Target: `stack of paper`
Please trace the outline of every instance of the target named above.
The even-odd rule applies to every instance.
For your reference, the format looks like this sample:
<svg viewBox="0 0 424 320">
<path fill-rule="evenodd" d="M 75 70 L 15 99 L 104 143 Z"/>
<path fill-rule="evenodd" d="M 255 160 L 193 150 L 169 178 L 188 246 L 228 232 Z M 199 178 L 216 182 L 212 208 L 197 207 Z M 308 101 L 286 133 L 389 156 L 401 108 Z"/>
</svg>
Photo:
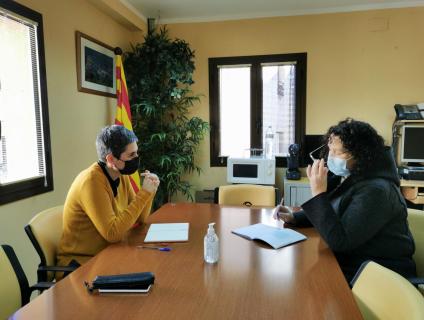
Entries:
<svg viewBox="0 0 424 320">
<path fill-rule="evenodd" d="M 160 223 L 156 224 L 151 224 L 145 239 L 144 242 L 181 242 L 188 241 L 188 237 L 189 223 Z"/>
</svg>

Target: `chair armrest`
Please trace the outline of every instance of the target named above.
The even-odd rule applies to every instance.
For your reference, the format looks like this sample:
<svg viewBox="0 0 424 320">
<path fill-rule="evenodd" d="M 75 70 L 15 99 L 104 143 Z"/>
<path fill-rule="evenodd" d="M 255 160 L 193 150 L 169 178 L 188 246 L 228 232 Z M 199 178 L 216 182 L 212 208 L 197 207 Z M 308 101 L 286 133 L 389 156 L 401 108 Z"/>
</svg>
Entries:
<svg viewBox="0 0 424 320">
<path fill-rule="evenodd" d="M 77 269 L 77 267 L 73 266 L 39 266 L 38 269 L 38 271 L 46 271 L 63 272 L 71 272 Z"/>
<path fill-rule="evenodd" d="M 41 292 L 45 290 L 50 288 L 51 287 L 56 283 L 54 282 L 40 282 L 30 287 L 30 292 L 37 290 Z"/>
</svg>

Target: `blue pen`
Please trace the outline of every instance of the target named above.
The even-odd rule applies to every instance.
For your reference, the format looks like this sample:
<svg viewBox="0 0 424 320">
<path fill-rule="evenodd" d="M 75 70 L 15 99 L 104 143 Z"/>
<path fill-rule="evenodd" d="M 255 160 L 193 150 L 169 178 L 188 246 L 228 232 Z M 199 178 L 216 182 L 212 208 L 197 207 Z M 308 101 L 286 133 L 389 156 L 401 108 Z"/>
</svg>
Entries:
<svg viewBox="0 0 424 320">
<path fill-rule="evenodd" d="M 148 246 L 137 246 L 137 248 L 150 249 L 162 251 L 171 251 L 171 248 L 169 247 L 164 247 Z"/>
</svg>

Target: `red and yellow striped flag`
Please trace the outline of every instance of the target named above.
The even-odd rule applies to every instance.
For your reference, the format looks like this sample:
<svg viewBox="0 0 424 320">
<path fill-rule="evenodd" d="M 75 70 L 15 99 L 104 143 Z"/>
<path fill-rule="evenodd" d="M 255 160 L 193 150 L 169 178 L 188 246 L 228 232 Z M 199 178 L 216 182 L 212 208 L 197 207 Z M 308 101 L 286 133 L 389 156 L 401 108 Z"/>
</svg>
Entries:
<svg viewBox="0 0 424 320">
<path fill-rule="evenodd" d="M 125 75 L 122 63 L 122 59 L 121 56 L 122 52 L 118 47 L 115 51 L 116 57 L 116 84 L 117 104 L 117 108 L 115 120 L 115 124 L 123 126 L 129 130 L 133 131 L 131 120 L 131 113 L 129 101 Z M 133 188 L 136 193 L 140 190 L 140 179 L 138 171 L 129 177 Z"/>
</svg>

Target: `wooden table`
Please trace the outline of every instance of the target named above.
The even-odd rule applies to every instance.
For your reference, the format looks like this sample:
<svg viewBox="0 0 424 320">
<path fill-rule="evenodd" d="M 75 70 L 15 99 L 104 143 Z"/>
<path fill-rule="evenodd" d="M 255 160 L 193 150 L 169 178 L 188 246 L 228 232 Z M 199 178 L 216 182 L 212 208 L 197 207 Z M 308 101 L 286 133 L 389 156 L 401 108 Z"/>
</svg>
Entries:
<svg viewBox="0 0 424 320">
<path fill-rule="evenodd" d="M 172 244 L 172 252 L 163 252 L 136 248 L 144 239 L 148 227 L 134 229 L 122 243 L 111 245 L 69 276 L 16 312 L 13 319 L 224 319 L 362 319 L 359 310 L 333 254 L 314 229 L 308 228 L 299 230 L 309 238 L 304 241 L 275 251 L 263 243 L 249 241 L 231 233 L 232 229 L 260 222 L 271 225 L 283 225 L 272 219 L 272 209 L 244 208 L 206 204 L 166 204 L 149 218 L 147 223 L 168 222 L 190 222 L 189 242 Z M 82 283 L 86 280 L 91 281 L 97 275 L 138 272 L 153 271 L 157 279 L 149 294 L 131 295 L 90 295 Z M 203 238 L 207 229 L 207 223 L 216 221 L 216 230 L 220 240 L 220 261 L 210 266 L 203 261 Z"/>
</svg>

